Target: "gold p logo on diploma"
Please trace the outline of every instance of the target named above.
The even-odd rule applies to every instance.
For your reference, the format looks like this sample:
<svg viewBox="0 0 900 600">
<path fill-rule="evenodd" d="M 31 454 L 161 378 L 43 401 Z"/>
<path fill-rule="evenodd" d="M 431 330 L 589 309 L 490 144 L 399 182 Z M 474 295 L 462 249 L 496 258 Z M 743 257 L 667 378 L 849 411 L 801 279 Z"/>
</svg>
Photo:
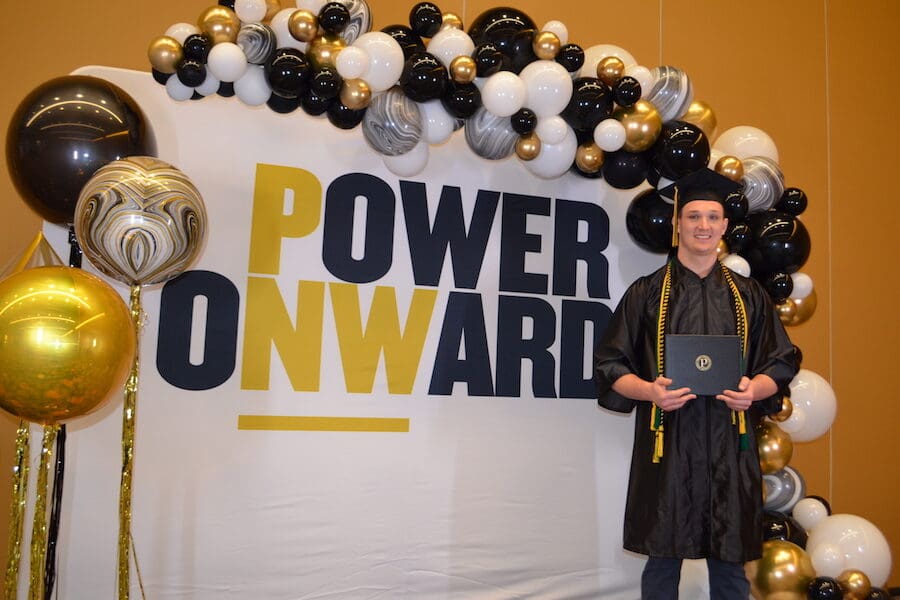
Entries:
<svg viewBox="0 0 900 600">
<path fill-rule="evenodd" d="M 703 372 L 707 371 L 711 368 L 712 364 L 712 359 L 708 355 L 702 354 L 697 356 L 695 360 L 695 366 L 699 371 Z"/>
</svg>

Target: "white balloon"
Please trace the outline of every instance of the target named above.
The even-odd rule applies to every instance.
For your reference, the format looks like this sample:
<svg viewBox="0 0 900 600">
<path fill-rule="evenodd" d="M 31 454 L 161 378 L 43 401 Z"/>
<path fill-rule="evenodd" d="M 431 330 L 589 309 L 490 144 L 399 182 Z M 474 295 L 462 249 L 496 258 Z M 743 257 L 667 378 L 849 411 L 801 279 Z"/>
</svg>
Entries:
<svg viewBox="0 0 900 600">
<path fill-rule="evenodd" d="M 234 82 L 234 87 L 235 95 L 245 104 L 252 106 L 258 106 L 266 103 L 271 94 L 271 90 L 265 77 L 263 66 L 256 66 L 254 65 L 249 67 L 242 77 Z"/>
<path fill-rule="evenodd" d="M 626 68 L 638 64 L 632 55 L 620 47 L 609 44 L 599 44 L 585 49 L 585 60 L 583 65 L 578 74 L 579 77 L 597 77 L 597 66 L 602 59 L 608 56 L 616 56 L 621 59 Z"/>
<path fill-rule="evenodd" d="M 307 43 L 299 41 L 291 35 L 289 28 L 289 20 L 291 16 L 298 8 L 284 8 L 275 14 L 270 21 L 269 25 L 275 34 L 278 48 L 294 48 L 305 52 L 307 48 Z M 318 14 L 317 10 L 312 14 Z"/>
<path fill-rule="evenodd" d="M 173 100 L 180 101 L 185 101 L 190 99 L 193 95 L 194 89 L 183 84 L 176 75 L 172 75 L 167 80 L 165 85 L 167 93 Z"/>
<path fill-rule="evenodd" d="M 719 159 L 726 155 L 719 150 L 712 147 L 710 154 L 710 159 L 708 163 L 708 167 L 713 170 L 715 170 L 715 167 Z"/>
<path fill-rule="evenodd" d="M 790 384 L 791 393 L 790 397 L 793 405 L 793 410 L 790 417 L 781 423 L 781 428 L 789 434 L 794 442 L 804 442 L 811 441 L 821 436 L 828 431 L 834 420 L 836 413 L 836 400 L 834 392 L 827 381 L 816 373 L 806 369 L 800 369 Z"/>
<path fill-rule="evenodd" d="M 544 24 L 540 31 L 547 31 L 555 34 L 559 40 L 561 46 L 568 44 L 569 33 L 565 24 L 557 20 L 551 20 Z"/>
<path fill-rule="evenodd" d="M 431 38 L 427 45 L 427 51 L 439 59 L 445 67 L 449 67 L 451 62 L 458 56 L 470 56 L 474 50 L 475 45 L 470 36 L 465 32 L 459 29 L 451 28 L 441 30 Z"/>
<path fill-rule="evenodd" d="M 203 82 L 195 88 L 195 91 L 201 95 L 208 96 L 216 93 L 220 86 L 220 81 L 211 73 L 208 72 Z"/>
<path fill-rule="evenodd" d="M 411 177 L 417 175 L 424 169 L 427 164 L 429 156 L 429 148 L 428 143 L 421 141 L 408 152 L 404 154 L 393 156 L 382 155 L 384 163 L 389 170 L 396 175 L 402 177 Z"/>
<path fill-rule="evenodd" d="M 865 573 L 873 585 L 880 587 L 886 582 L 891 570 L 891 552 L 885 536 L 876 526 L 864 518 L 850 514 L 835 514 L 822 519 L 810 532 L 806 547 L 818 576 L 838 577 L 844 569 L 855 569 Z"/>
<path fill-rule="evenodd" d="M 651 90 L 654 82 L 654 77 L 652 71 L 648 68 L 644 66 L 635 64 L 631 66 L 627 66 L 623 74 L 637 80 L 641 87 L 641 95 L 643 99 Z"/>
<path fill-rule="evenodd" d="M 396 84 L 402 72 L 404 64 L 404 55 L 401 46 L 391 35 L 377 31 L 364 33 L 354 41 L 352 45 L 365 51 L 369 57 L 369 63 L 367 68 L 360 77 L 367 83 L 373 92 L 384 91 Z"/>
<path fill-rule="evenodd" d="M 810 276 L 802 272 L 796 272 L 790 275 L 793 283 L 793 289 L 790 298 L 795 299 L 804 299 L 813 291 L 813 282 Z"/>
<path fill-rule="evenodd" d="M 488 77 L 482 90 L 482 103 L 486 110 L 499 117 L 511 116 L 524 106 L 527 94 L 525 84 L 519 76 L 509 71 L 501 71 Z"/>
<path fill-rule="evenodd" d="M 297 9 L 303 9 L 307 10 L 316 16 L 328 1 L 329 0 L 297 0 L 295 4 Z"/>
<path fill-rule="evenodd" d="M 418 104 L 422 123 L 422 139 L 431 144 L 440 144 L 448 140 L 455 130 L 456 123 L 456 119 L 445 110 L 440 100 L 432 100 Z"/>
<path fill-rule="evenodd" d="M 540 152 L 537 157 L 529 161 L 522 161 L 528 171 L 539 177 L 547 179 L 554 179 L 566 173 L 572 165 L 576 154 L 578 143 L 574 131 L 568 128 L 567 134 L 561 144 L 542 144 Z"/>
<path fill-rule="evenodd" d="M 548 117 L 557 115 L 565 109 L 572 97 L 573 85 L 571 76 L 561 64 L 550 60 L 538 60 L 527 65 L 519 75 L 526 87 L 526 99 L 525 104 L 539 117 Z"/>
<path fill-rule="evenodd" d="M 766 133 L 760 129 L 750 126 L 743 125 L 733 127 L 723 132 L 715 141 L 713 146 L 724 154 L 734 156 L 742 160 L 749 157 L 763 156 L 777 163 L 779 162 L 779 154 L 773 139 Z"/>
<path fill-rule="evenodd" d="M 543 146 L 545 144 L 556 145 L 562 143 L 566 137 L 569 131 L 569 126 L 562 117 L 557 115 L 549 117 L 539 117 L 535 131 Z"/>
<path fill-rule="evenodd" d="M 361 77 L 364 72 L 368 69 L 370 60 L 367 52 L 361 48 L 352 45 L 344 48 L 337 56 L 335 60 L 335 67 L 339 74 L 344 79 L 356 79 Z"/>
<path fill-rule="evenodd" d="M 595 142 L 602 151 L 609 152 L 614 152 L 620 150 L 624 145 L 626 138 L 626 131 L 624 125 L 619 121 L 613 118 L 609 118 L 602 121 L 595 127 L 593 137 Z"/>
<path fill-rule="evenodd" d="M 219 81 L 232 82 L 237 80 L 246 72 L 248 64 L 246 57 L 240 47 L 233 43 L 227 42 L 221 42 L 212 46 L 207 59 L 207 68 Z"/>
<path fill-rule="evenodd" d="M 234 11 L 239 19 L 244 23 L 253 22 L 261 22 L 265 17 L 268 11 L 266 0 L 235 0 L 234 5 Z"/>
<path fill-rule="evenodd" d="M 180 22 L 172 25 L 166 30 L 165 35 L 174 38 L 179 44 L 183 44 L 186 38 L 190 35 L 199 34 L 200 30 L 196 25 Z"/>
<path fill-rule="evenodd" d="M 733 271 L 745 277 L 750 277 L 751 269 L 748 261 L 738 254 L 734 253 L 730 253 L 722 258 L 721 262 L 732 271 Z"/>
<path fill-rule="evenodd" d="M 819 500 L 815 498 L 801 498 L 794 506 L 792 510 L 792 516 L 807 532 L 810 531 L 824 519 L 828 514 L 827 507 Z"/>
</svg>

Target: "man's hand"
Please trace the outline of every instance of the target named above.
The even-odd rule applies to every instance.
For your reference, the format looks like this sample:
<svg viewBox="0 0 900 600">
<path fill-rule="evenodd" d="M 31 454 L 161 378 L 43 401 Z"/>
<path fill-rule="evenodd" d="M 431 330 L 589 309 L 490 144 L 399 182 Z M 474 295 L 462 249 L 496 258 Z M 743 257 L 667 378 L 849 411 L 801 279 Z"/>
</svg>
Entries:
<svg viewBox="0 0 900 600">
<path fill-rule="evenodd" d="M 738 385 L 738 390 L 724 390 L 722 394 L 716 396 L 717 399 L 724 401 L 729 408 L 736 411 L 743 411 L 748 409 L 751 405 L 755 398 L 752 388 L 751 381 L 748 377 L 743 376 Z"/>
<path fill-rule="evenodd" d="M 672 380 L 663 376 L 659 376 L 653 381 L 649 383 L 648 394 L 649 392 L 649 400 L 667 412 L 673 411 L 679 409 L 688 401 L 696 398 L 696 395 L 691 393 L 689 387 L 684 387 L 672 390 L 666 387 L 672 384 Z"/>
</svg>

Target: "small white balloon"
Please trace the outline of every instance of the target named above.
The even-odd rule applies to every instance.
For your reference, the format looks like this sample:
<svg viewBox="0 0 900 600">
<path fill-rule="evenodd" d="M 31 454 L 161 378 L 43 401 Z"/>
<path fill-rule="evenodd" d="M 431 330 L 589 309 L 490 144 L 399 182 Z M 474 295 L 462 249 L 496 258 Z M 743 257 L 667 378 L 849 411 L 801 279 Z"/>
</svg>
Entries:
<svg viewBox="0 0 900 600">
<path fill-rule="evenodd" d="M 194 89 L 199 95 L 208 96 L 214 94 L 218 91 L 221 82 L 211 73 L 208 72 L 203 82 Z"/>
<path fill-rule="evenodd" d="M 234 11 L 239 19 L 244 23 L 253 22 L 261 22 L 265 17 L 268 11 L 266 0 L 235 0 L 234 5 Z"/>
<path fill-rule="evenodd" d="M 367 52 L 361 48 L 352 45 L 344 48 L 337 56 L 335 60 L 335 67 L 339 74 L 344 79 L 359 79 L 369 66 L 369 56 Z"/>
<path fill-rule="evenodd" d="M 184 101 L 188 100 L 193 96 L 194 88 L 186 86 L 180 81 L 178 77 L 173 75 L 167 79 L 165 87 L 168 95 L 174 100 L 179 101 Z"/>
<path fill-rule="evenodd" d="M 585 61 L 578 73 L 578 77 L 597 77 L 597 66 L 602 59 L 608 56 L 615 56 L 621 59 L 626 68 L 638 64 L 632 55 L 622 48 L 611 44 L 599 44 L 585 49 Z"/>
<path fill-rule="evenodd" d="M 377 31 L 364 33 L 353 42 L 352 46 L 363 49 L 369 55 L 369 64 L 360 77 L 365 80 L 373 92 L 384 91 L 395 85 L 399 79 L 404 65 L 404 55 L 401 46 L 391 35 Z M 346 47 L 338 56 L 346 52 Z"/>
<path fill-rule="evenodd" d="M 428 144 L 440 144 L 448 140 L 455 130 L 456 123 L 456 119 L 445 110 L 440 100 L 432 100 L 418 104 L 422 122 L 422 137 Z"/>
<path fill-rule="evenodd" d="M 813 283 L 812 279 L 808 274 L 801 272 L 794 272 L 791 276 L 793 287 L 790 297 L 792 299 L 804 299 L 813 291 Z"/>
<path fill-rule="evenodd" d="M 294 48 L 305 52 L 307 48 L 308 44 L 297 39 L 290 33 L 289 22 L 291 16 L 299 7 L 297 8 L 285 8 L 276 13 L 272 18 L 269 25 L 275 34 L 278 48 Z M 318 15 L 318 9 L 312 13 Z"/>
<path fill-rule="evenodd" d="M 740 125 L 731 128 L 723 132 L 713 143 L 713 147 L 719 150 L 724 154 L 734 156 L 742 160 L 751 157 L 765 157 L 777 163 L 779 162 L 779 154 L 773 139 L 767 133 L 760 129 L 752 126 Z"/>
<path fill-rule="evenodd" d="M 643 98 L 647 96 L 651 90 L 654 82 L 654 77 L 652 71 L 647 67 L 640 65 L 634 65 L 630 66 L 626 66 L 624 74 L 637 80 L 641 87 L 641 97 Z"/>
<path fill-rule="evenodd" d="M 843 570 L 850 569 L 859 570 L 866 574 L 873 585 L 880 587 L 886 582 L 891 570 L 891 552 L 885 536 L 876 526 L 864 518 L 850 514 L 834 514 L 823 519 L 810 532 L 807 543 L 807 549 L 817 575 L 821 576 L 838 577 Z"/>
<path fill-rule="evenodd" d="M 554 145 L 562 143 L 569 131 L 569 126 L 562 117 L 557 115 L 550 117 L 539 117 L 535 131 L 542 144 L 547 144 Z"/>
<path fill-rule="evenodd" d="M 297 0 L 295 4 L 297 9 L 302 9 L 307 10 L 313 14 L 317 15 L 328 1 L 329 0 Z"/>
<path fill-rule="evenodd" d="M 400 177 L 411 177 L 419 174 L 426 167 L 429 156 L 429 147 L 427 142 L 421 141 L 408 152 L 404 154 L 393 156 L 382 155 L 382 157 L 385 165 L 392 173 Z"/>
<path fill-rule="evenodd" d="M 521 72 L 519 76 L 525 85 L 526 91 L 526 97 L 525 104 L 539 117 L 548 117 L 557 115 L 565 109 L 571 99 L 573 90 L 573 82 L 571 76 L 561 64 L 551 60 L 538 60 L 527 65 Z"/>
<path fill-rule="evenodd" d="M 598 123 L 594 130 L 594 140 L 600 149 L 606 152 L 614 152 L 622 149 L 626 140 L 626 131 L 624 126 L 618 119 L 608 118 Z"/>
<path fill-rule="evenodd" d="M 566 173 L 571 167 L 576 155 L 578 143 L 574 132 L 569 127 L 567 134 L 561 144 L 542 144 L 540 152 L 534 159 L 522 162 L 528 171 L 539 177 L 547 179 L 554 179 Z"/>
<path fill-rule="evenodd" d="M 235 95 L 245 104 L 252 106 L 259 106 L 266 103 L 271 95 L 271 90 L 265 77 L 264 71 L 262 66 L 250 66 L 246 71 L 242 77 L 234 82 L 234 87 Z"/>
<path fill-rule="evenodd" d="M 207 60 L 207 68 L 219 81 L 232 82 L 237 80 L 246 72 L 248 64 L 246 57 L 240 47 L 233 43 L 227 42 L 221 42 L 213 46 L 210 51 Z"/>
<path fill-rule="evenodd" d="M 474 50 L 475 45 L 470 36 L 465 32 L 459 29 L 453 28 L 447 28 L 441 30 L 431 38 L 427 45 L 427 51 L 439 59 L 444 66 L 449 68 L 452 61 L 459 56 L 470 56 Z"/>
<path fill-rule="evenodd" d="M 524 83 L 518 75 L 508 71 L 501 71 L 488 77 L 482 90 L 482 103 L 486 110 L 499 117 L 510 116 L 519 110 L 524 106 L 526 98 L 526 88 Z"/>
<path fill-rule="evenodd" d="M 725 156 L 720 150 L 713 148 L 710 151 L 710 159 L 708 163 L 708 167 L 714 171 L 719 159 Z"/>
<path fill-rule="evenodd" d="M 819 375 L 807 369 L 800 369 L 790 384 L 791 398 L 793 409 L 790 416 L 780 424 L 781 428 L 791 435 L 793 442 L 806 442 L 814 440 L 826 433 L 830 428 L 835 418 L 837 405 L 835 395 L 829 383 Z"/>
<path fill-rule="evenodd" d="M 734 253 L 730 253 L 722 258 L 721 262 L 732 271 L 737 273 L 745 277 L 750 277 L 751 269 L 748 261 L 738 254 Z"/>
<path fill-rule="evenodd" d="M 551 20 L 544 24 L 540 31 L 546 31 L 555 34 L 559 40 L 561 46 L 568 44 L 569 34 L 568 30 L 565 24 L 557 20 Z"/>
<path fill-rule="evenodd" d="M 827 508 L 819 499 L 809 497 L 800 499 L 794 506 L 792 510 L 792 516 L 808 533 L 817 525 L 829 514 Z"/>
<path fill-rule="evenodd" d="M 200 33 L 200 29 L 195 25 L 181 22 L 172 25 L 166 30 L 165 35 L 175 39 L 179 44 L 183 44 L 185 40 L 188 36 Z"/>
</svg>

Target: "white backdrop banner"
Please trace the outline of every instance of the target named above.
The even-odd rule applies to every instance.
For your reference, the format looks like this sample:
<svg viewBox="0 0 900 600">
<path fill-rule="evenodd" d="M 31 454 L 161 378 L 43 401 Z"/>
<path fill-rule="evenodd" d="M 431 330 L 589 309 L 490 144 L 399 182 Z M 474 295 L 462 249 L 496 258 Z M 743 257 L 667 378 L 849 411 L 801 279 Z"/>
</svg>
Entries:
<svg viewBox="0 0 900 600">
<path fill-rule="evenodd" d="M 182 169 L 201 191 L 208 211 L 210 233 L 199 262 L 179 279 L 145 290 L 134 470 L 133 530 L 134 544 L 133 596 L 157 599 L 553 599 L 636 598 L 641 559 L 621 550 L 622 519 L 632 435 L 632 419 L 597 409 L 591 377 L 592 348 L 628 282 L 660 265 L 663 258 L 640 251 L 627 236 L 624 213 L 636 190 L 620 191 L 573 174 L 552 181 L 535 178 L 516 159 L 482 160 L 468 148 L 461 130 L 446 144 L 433 148 L 423 173 L 405 180 L 389 172 L 358 130 L 345 131 L 298 111 L 287 116 L 219 97 L 176 103 L 145 73 L 90 66 L 78 72 L 112 80 L 137 99 L 156 133 L 160 158 Z M 59 598 L 115 598 L 122 403 L 118 398 L 100 412 L 70 424 L 58 573 Z M 48 224 L 45 231 L 62 255 L 67 251 L 65 230 Z"/>
</svg>

